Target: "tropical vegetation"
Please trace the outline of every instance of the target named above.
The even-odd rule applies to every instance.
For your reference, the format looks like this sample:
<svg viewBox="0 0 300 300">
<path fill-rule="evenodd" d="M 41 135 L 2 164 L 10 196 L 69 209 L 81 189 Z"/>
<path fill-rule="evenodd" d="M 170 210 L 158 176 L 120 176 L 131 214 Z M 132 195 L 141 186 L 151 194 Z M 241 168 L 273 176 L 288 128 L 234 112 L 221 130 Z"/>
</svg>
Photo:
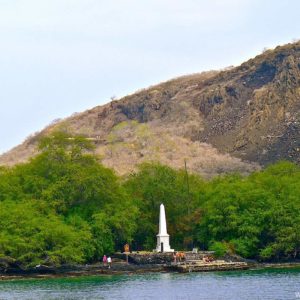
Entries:
<svg viewBox="0 0 300 300">
<path fill-rule="evenodd" d="M 14 259 L 26 267 L 41 264 L 55 265 L 94 262 L 100 260 L 102 255 L 122 250 L 124 244 L 128 242 L 133 250 L 151 250 L 155 248 L 159 208 L 160 202 L 165 204 L 172 247 L 176 249 L 190 249 L 194 247 L 213 250 L 219 255 L 230 253 L 261 260 L 276 260 L 300 258 L 300 167 L 290 162 L 280 162 L 248 176 L 230 174 L 206 180 L 195 174 L 191 174 L 184 170 L 176 170 L 155 162 L 148 162 L 141 165 L 137 171 L 126 177 L 119 177 L 110 169 L 103 166 L 100 158 L 93 154 L 93 143 L 82 137 L 58 132 L 39 141 L 39 154 L 28 162 L 11 167 L 0 167 L 0 258 L 4 257 Z"/>
</svg>

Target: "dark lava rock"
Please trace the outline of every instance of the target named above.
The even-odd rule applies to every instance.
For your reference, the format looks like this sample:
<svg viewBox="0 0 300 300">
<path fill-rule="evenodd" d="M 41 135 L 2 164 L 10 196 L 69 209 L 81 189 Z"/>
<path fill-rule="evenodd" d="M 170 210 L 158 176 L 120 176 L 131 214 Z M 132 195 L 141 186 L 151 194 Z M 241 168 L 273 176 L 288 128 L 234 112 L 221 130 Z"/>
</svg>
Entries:
<svg viewBox="0 0 300 300">
<path fill-rule="evenodd" d="M 128 262 L 131 263 L 139 265 L 143 265 L 152 264 L 150 265 L 164 264 L 169 263 L 173 261 L 173 253 L 130 253 L 128 256 Z M 119 253 L 121 254 L 115 254 L 115 258 L 116 257 L 126 260 L 126 256 L 127 255 Z"/>
</svg>

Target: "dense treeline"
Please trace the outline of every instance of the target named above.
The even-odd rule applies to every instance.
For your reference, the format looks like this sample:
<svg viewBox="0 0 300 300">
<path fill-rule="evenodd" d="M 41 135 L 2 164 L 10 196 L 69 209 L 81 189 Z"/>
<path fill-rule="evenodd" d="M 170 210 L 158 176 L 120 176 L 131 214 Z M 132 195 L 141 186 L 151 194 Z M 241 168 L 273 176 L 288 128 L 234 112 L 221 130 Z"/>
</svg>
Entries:
<svg viewBox="0 0 300 300">
<path fill-rule="evenodd" d="M 196 175 L 189 174 L 183 170 L 178 171 L 156 163 L 144 163 L 137 172 L 125 178 L 118 178 L 112 170 L 104 167 L 96 156 L 90 154 L 93 147 L 89 141 L 80 137 L 71 137 L 63 133 L 57 133 L 50 137 L 43 138 L 40 142 L 40 154 L 27 163 L 18 165 L 12 168 L 0 168 L 0 257 L 9 257 L 17 260 L 25 266 L 40 264 L 84 263 L 99 260 L 103 254 L 121 250 L 123 245 L 128 242 L 136 250 L 151 250 L 155 248 L 159 207 L 160 203 L 164 203 L 166 207 L 168 226 L 172 247 L 176 249 L 190 249 L 195 246 L 205 249 L 215 250 L 220 255 L 226 252 L 236 253 L 249 258 L 255 258 L 263 260 L 293 258 L 300 258 L 300 167 L 288 162 L 281 162 L 246 177 L 236 174 L 223 176 L 207 181 Z"/>
<path fill-rule="evenodd" d="M 99 164 L 95 156 L 85 154 L 86 150 L 91 150 L 92 144 L 81 137 L 71 138 L 62 133 L 57 133 L 51 138 L 44 138 L 40 143 L 41 153 L 28 163 L 17 166 L 11 169 L 1 169 L 0 179 L 0 256 L 8 256 L 16 259 L 27 265 L 33 265 L 39 263 L 57 264 L 74 262 L 81 263 L 99 259 L 105 253 L 112 252 L 127 241 L 131 241 L 136 228 L 135 221 L 137 214 L 137 209 L 113 172 Z"/>
</svg>

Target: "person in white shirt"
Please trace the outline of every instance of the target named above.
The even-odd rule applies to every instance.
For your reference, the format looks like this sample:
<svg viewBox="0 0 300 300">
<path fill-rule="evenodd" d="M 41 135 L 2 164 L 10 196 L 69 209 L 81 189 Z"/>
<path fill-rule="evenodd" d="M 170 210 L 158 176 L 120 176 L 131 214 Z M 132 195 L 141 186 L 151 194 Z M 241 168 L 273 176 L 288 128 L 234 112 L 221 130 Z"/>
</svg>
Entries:
<svg viewBox="0 0 300 300">
<path fill-rule="evenodd" d="M 112 260 L 110 256 L 107 258 L 108 268 L 110 269 L 111 268 Z"/>
</svg>

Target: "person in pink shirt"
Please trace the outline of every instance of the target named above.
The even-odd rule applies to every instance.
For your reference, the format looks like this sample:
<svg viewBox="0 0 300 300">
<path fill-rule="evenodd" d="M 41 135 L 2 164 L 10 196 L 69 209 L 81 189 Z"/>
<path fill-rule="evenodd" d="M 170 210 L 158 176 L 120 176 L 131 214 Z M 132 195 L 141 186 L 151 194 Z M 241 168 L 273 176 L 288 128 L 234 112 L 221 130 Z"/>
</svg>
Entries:
<svg viewBox="0 0 300 300">
<path fill-rule="evenodd" d="M 107 258 L 105 254 L 103 257 L 103 261 L 102 259 L 103 263 L 103 265 L 106 266 L 107 264 Z"/>
</svg>

